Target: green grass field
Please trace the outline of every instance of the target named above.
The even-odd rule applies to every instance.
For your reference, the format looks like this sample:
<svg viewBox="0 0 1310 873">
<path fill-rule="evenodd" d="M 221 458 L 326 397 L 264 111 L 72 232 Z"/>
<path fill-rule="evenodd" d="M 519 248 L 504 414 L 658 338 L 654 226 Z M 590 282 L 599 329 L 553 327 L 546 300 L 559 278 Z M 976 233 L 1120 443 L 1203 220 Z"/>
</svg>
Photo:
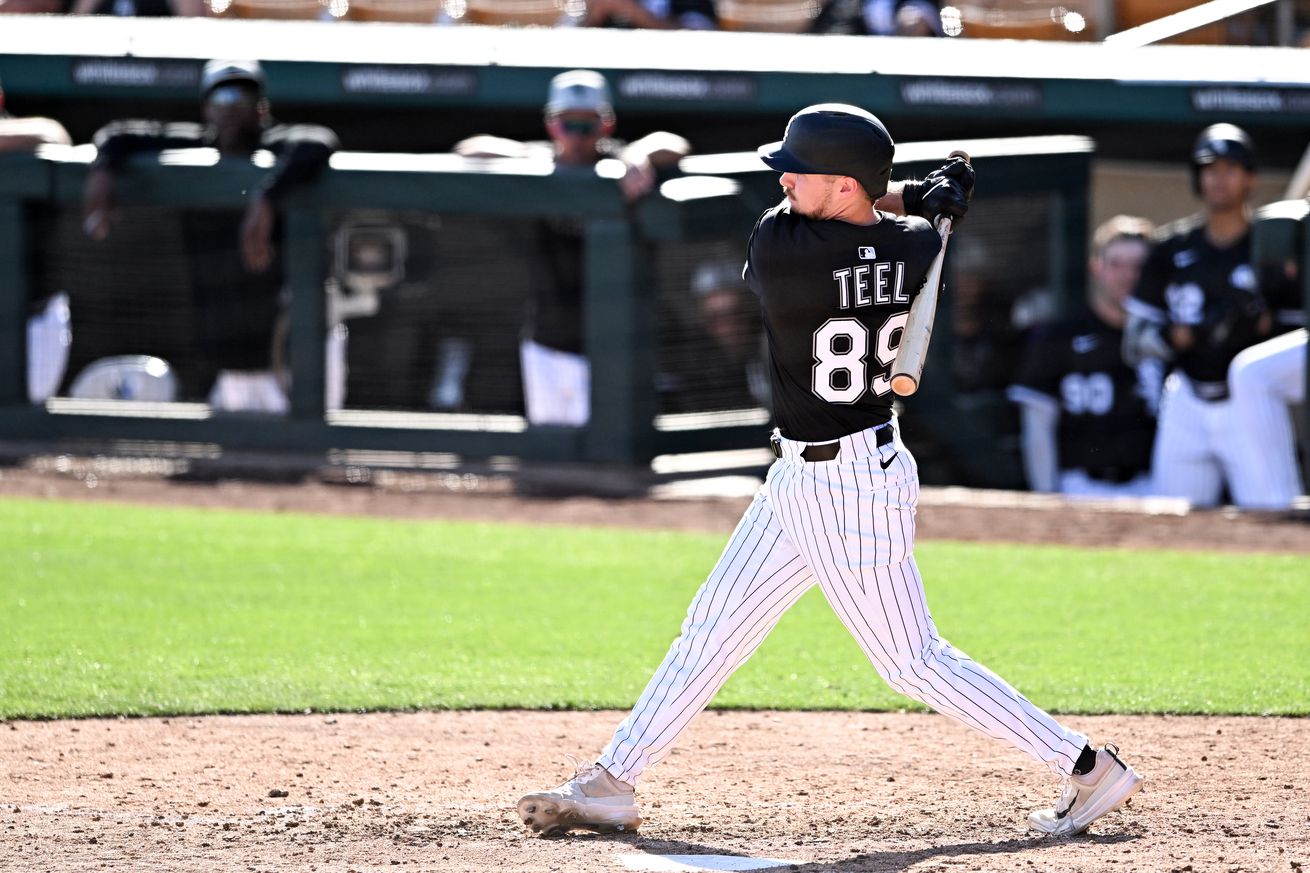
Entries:
<svg viewBox="0 0 1310 873">
<path fill-rule="evenodd" d="M 4 499 L 0 514 L 0 717 L 426 708 L 628 708 L 678 629 L 688 601 L 716 559 L 726 537 L 655 532 L 367 519 Z M 1310 713 L 1310 566 L 1304 556 L 1139 552 L 923 542 L 916 552 L 942 634 L 1054 712 Z M 719 707 L 900 709 L 911 704 L 885 687 L 816 592 L 809 593 L 715 701 Z"/>
</svg>

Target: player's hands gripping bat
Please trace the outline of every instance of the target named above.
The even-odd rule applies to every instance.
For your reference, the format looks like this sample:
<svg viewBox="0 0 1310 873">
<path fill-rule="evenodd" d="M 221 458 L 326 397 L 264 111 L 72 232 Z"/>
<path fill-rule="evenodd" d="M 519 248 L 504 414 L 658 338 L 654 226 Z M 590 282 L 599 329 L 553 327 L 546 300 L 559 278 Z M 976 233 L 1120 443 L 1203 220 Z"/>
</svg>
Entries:
<svg viewBox="0 0 1310 873">
<path fill-rule="evenodd" d="M 922 289 L 913 301 L 892 368 L 890 384 L 894 394 L 907 397 L 917 391 L 934 323 L 946 248 L 953 222 L 963 220 L 972 193 L 975 176 L 968 154 L 958 150 L 952 152 L 946 165 L 927 176 L 909 196 L 903 195 L 907 214 L 929 215 L 942 239 L 941 248 L 930 267 Z"/>
</svg>

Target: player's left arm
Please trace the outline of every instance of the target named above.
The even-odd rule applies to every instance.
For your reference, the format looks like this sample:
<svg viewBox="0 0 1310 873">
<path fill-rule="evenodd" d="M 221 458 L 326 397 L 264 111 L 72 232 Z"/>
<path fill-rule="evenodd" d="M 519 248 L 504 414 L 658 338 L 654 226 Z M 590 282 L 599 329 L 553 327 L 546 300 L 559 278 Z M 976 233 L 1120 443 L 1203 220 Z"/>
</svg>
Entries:
<svg viewBox="0 0 1310 873">
<path fill-rule="evenodd" d="M 260 192 L 276 203 L 289 191 L 316 178 L 328 165 L 331 157 L 339 147 L 338 139 L 330 129 L 316 125 L 294 125 L 281 127 L 269 132 L 266 136 L 263 144 L 277 157 L 277 163 L 260 184 Z"/>
<path fill-rule="evenodd" d="M 332 155 L 339 145 L 336 135 L 329 129 L 315 125 L 294 125 L 270 131 L 263 142 L 278 158 L 274 168 L 266 175 L 248 202 L 241 227 L 239 240 L 243 263 L 251 272 L 263 272 L 271 266 L 274 256 L 273 236 L 276 224 L 276 207 L 289 192 L 317 178 L 327 166 Z"/>
<path fill-rule="evenodd" d="M 664 131 L 656 131 L 629 144 L 618 155 L 627 169 L 620 181 L 620 187 L 629 202 L 644 196 L 654 189 L 660 171 L 676 168 L 680 160 L 691 152 L 691 146 L 688 140 L 676 134 Z"/>
</svg>

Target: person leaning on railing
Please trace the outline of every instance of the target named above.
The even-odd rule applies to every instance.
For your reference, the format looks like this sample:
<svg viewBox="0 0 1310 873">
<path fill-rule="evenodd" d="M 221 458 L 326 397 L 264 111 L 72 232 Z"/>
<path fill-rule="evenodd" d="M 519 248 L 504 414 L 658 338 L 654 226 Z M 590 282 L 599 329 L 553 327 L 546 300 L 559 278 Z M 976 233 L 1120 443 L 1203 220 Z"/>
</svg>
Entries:
<svg viewBox="0 0 1310 873">
<path fill-rule="evenodd" d="M 535 224 L 535 255 L 543 265 L 533 289 L 520 349 L 526 417 L 533 424 L 583 426 L 590 418 L 590 365 L 583 346 L 583 277 L 584 225 L 580 218 L 561 215 L 543 219 Z M 626 169 L 618 184 L 626 201 L 633 202 L 654 191 L 658 174 L 676 172 L 678 161 L 691 150 L 688 141 L 675 134 L 657 131 L 626 145 L 612 139 L 617 124 L 608 86 L 600 72 L 576 69 L 557 75 L 550 84 L 543 116 L 549 143 L 526 143 L 484 135 L 457 142 L 453 151 L 465 157 L 533 157 L 552 160 L 556 176 L 594 174 L 602 159 L 618 159 Z"/>
<path fill-rule="evenodd" d="M 180 224 L 191 278 L 198 349 L 207 369 L 218 371 L 208 398 L 214 408 L 282 413 L 288 411 L 286 392 L 273 366 L 275 326 L 279 317 L 283 275 L 277 207 L 286 194 L 318 176 L 337 147 L 337 136 L 326 128 L 313 125 L 273 125 L 262 68 L 257 62 L 216 60 L 206 64 L 200 83 L 204 124 L 141 120 L 112 122 L 95 134 L 97 154 L 86 180 L 83 202 L 85 232 L 96 241 L 111 235 L 117 175 L 132 155 L 172 149 L 212 147 L 224 158 L 248 160 L 258 150 L 269 150 L 278 160 L 250 197 L 243 213 L 224 210 L 190 210 L 182 212 Z"/>
</svg>

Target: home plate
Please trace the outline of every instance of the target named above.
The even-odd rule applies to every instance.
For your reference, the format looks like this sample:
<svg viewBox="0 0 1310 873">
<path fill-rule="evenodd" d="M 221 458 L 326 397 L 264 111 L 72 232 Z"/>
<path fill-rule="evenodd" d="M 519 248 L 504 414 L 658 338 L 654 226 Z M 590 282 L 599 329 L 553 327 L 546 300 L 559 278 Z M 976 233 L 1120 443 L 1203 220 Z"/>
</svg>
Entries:
<svg viewBox="0 0 1310 873">
<path fill-rule="evenodd" d="M 753 871 L 792 865 L 800 862 L 766 858 L 719 855 L 670 855 L 627 854 L 617 856 L 627 869 L 652 873 L 700 873 L 704 871 Z"/>
</svg>

